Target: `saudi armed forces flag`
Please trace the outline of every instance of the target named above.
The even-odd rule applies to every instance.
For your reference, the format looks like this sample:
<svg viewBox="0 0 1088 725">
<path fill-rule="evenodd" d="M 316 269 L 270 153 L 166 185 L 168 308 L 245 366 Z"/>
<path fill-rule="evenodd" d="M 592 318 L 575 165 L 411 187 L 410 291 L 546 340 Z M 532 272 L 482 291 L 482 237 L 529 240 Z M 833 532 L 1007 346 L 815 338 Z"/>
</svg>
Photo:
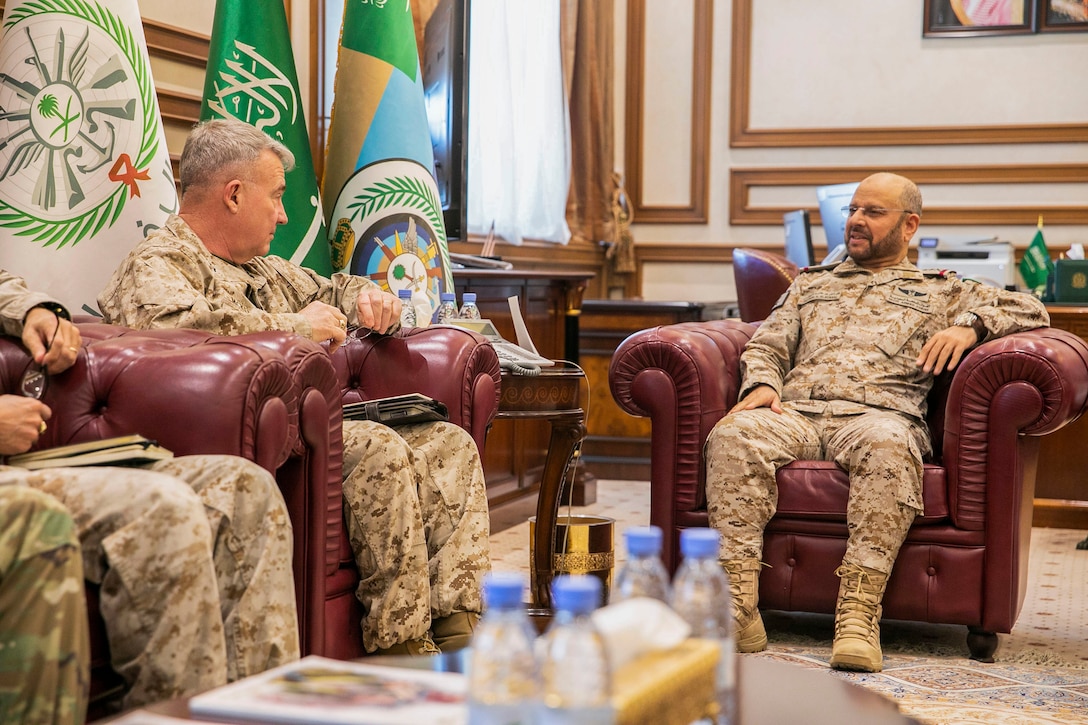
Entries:
<svg viewBox="0 0 1088 725">
<path fill-rule="evenodd" d="M 298 84 L 284 4 L 267 0 L 217 0 L 200 120 L 233 117 L 251 124 L 286 145 L 295 156 L 295 168 L 286 175 L 286 190 L 283 200 L 289 223 L 279 227 L 271 245 L 271 252 L 328 277 L 332 270 L 325 226 Z"/>
<path fill-rule="evenodd" d="M 433 152 L 424 103 L 424 92 L 409 2 L 370 3 L 363 0 L 347 0 L 342 28 L 322 196 L 335 200 L 328 221 L 334 268 L 370 278 L 395 295 L 400 289 L 411 289 L 421 326 L 437 312 L 441 292 L 454 290 L 439 194 L 433 175 Z"/>
<path fill-rule="evenodd" d="M 82 309 L 97 312 L 95 299 L 126 252 L 177 209 L 177 198 L 136 0 L 15 0 L 7 3 L 0 40 L 0 267 L 26 278 L 31 289 L 47 292 L 74 312 Z"/>
</svg>

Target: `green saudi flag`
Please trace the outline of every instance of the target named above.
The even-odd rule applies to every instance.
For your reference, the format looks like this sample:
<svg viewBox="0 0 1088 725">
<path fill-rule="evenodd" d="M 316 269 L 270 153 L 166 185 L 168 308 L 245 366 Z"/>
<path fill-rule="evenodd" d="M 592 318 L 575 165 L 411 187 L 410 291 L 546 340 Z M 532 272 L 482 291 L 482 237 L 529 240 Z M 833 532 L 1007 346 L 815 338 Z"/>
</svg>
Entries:
<svg viewBox="0 0 1088 725">
<path fill-rule="evenodd" d="M 307 132 L 284 6 L 283 2 L 263 0 L 217 0 L 200 119 L 232 117 L 247 122 L 283 143 L 295 156 L 295 168 L 285 176 L 287 188 L 283 201 L 289 222 L 278 229 L 271 246 L 271 252 L 327 276 L 332 272 L 324 220 Z"/>
<path fill-rule="evenodd" d="M 1048 253 L 1043 235 L 1042 222 L 1040 218 L 1035 236 L 1025 251 L 1019 266 L 1020 273 L 1028 290 L 1039 296 L 1045 292 L 1046 285 L 1049 275 L 1054 271 L 1054 265 Z"/>
</svg>

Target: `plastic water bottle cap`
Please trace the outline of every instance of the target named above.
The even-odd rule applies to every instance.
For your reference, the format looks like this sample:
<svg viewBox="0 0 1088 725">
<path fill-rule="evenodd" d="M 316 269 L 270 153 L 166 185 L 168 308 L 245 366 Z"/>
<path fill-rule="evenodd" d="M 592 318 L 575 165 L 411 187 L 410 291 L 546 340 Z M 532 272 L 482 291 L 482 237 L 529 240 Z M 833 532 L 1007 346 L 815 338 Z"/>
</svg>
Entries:
<svg viewBox="0 0 1088 725">
<path fill-rule="evenodd" d="M 717 557 L 720 543 L 720 534 L 716 529 L 708 528 L 690 528 L 681 531 L 680 542 L 681 552 L 685 558 L 702 558 Z"/>
<path fill-rule="evenodd" d="M 412 295 L 412 290 L 408 289 L 399 289 L 397 294 L 399 298 L 403 300 L 406 299 L 411 299 Z"/>
<path fill-rule="evenodd" d="M 525 588 L 525 581 L 521 575 L 509 572 L 492 572 L 485 576 L 483 584 L 483 595 L 486 606 L 490 608 L 501 609 L 519 608 L 522 603 L 522 595 Z"/>
<path fill-rule="evenodd" d="M 601 581 L 595 577 L 583 575 L 564 575 L 556 578 L 553 582 L 553 596 L 556 609 L 570 611 L 577 614 L 591 612 L 599 606 L 601 598 L 602 588 Z"/>
<path fill-rule="evenodd" d="M 627 549 L 629 554 L 635 556 L 651 556 L 659 554 L 662 548 L 663 532 L 659 527 L 653 526 L 632 527 L 625 530 L 624 535 Z"/>
<path fill-rule="evenodd" d="M 440 295 L 440 301 L 444 303 L 447 302 L 455 302 L 456 298 L 455 293 L 451 292 L 441 292 Z"/>
<path fill-rule="evenodd" d="M 475 303 L 477 297 L 476 293 L 469 293 L 467 292 L 463 294 L 463 303 L 468 304 Z"/>
</svg>

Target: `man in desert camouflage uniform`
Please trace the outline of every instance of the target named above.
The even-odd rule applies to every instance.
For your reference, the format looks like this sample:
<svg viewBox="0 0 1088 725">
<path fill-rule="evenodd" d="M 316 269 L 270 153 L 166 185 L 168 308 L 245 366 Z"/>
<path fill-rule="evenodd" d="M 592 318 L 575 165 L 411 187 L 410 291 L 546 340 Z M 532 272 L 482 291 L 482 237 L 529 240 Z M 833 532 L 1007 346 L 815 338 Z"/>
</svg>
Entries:
<svg viewBox="0 0 1088 725">
<path fill-rule="evenodd" d="M 388 334 L 399 326 L 400 301 L 366 278 L 339 273 L 329 279 L 268 253 L 277 225 L 288 221 L 281 200 L 293 158 L 288 149 L 247 124 L 232 120 L 215 120 L 197 125 L 187 141 L 181 159 L 182 202 L 180 212 L 131 251 L 99 297 L 99 305 L 108 321 L 143 329 L 188 327 L 226 335 L 273 329 L 292 331 L 319 342 L 329 341 L 331 353 L 345 340 L 348 325 Z M 446 422 L 391 428 L 370 421 L 344 421 L 344 510 L 349 539 L 362 578 L 357 593 L 366 613 L 361 627 L 367 651 L 420 654 L 467 645 L 481 607 L 479 585 L 489 566 L 489 522 L 482 468 L 474 442 L 465 430 Z"/>
<path fill-rule="evenodd" d="M 87 704 L 89 677 L 89 652 L 88 629 L 80 550 L 74 524 L 67 511 L 50 496 L 23 486 L 0 486 L 0 722 L 43 725 L 64 723 L 75 725 L 84 722 Z"/>
<path fill-rule="evenodd" d="M 32 471 L 0 466 L 0 485 L 25 485 L 54 497 L 72 516 L 80 540 L 85 578 L 99 586 L 100 609 L 106 626 L 112 665 L 128 684 L 123 703 L 126 708 L 202 691 L 298 658 L 299 648 L 293 582 L 291 528 L 282 496 L 269 472 L 246 460 L 229 456 L 185 456 L 137 468 L 62 468 Z M 74 364 L 82 341 L 63 306 L 27 289 L 22 280 L 0 270 L 0 323 L 5 334 L 18 335 L 35 361 L 54 375 Z M 0 455 L 26 452 L 46 429 L 52 411 L 42 402 L 30 397 L 0 394 Z"/>
<path fill-rule="evenodd" d="M 743 352 L 740 402 L 714 427 L 706 443 L 708 512 L 711 524 L 724 534 L 721 555 L 732 584 L 737 647 L 742 653 L 763 650 L 768 639 L 756 604 L 764 528 L 776 510 L 775 470 L 797 459 L 832 460 L 850 475 L 850 491 L 847 509 L 848 545 L 842 562 L 831 667 L 876 672 L 883 666 L 879 640 L 880 607 L 886 582 L 913 519 L 922 511 L 922 461 L 931 450 L 924 408 L 935 375 L 954 368 L 971 346 L 988 339 L 1049 324 L 1044 306 L 1033 297 L 961 280 L 944 272 L 921 271 L 907 260 L 908 244 L 919 224 L 923 201 L 915 184 L 894 174 L 875 174 L 861 182 L 848 208 L 845 238 L 849 258 L 837 265 L 804 269 Z"/>
</svg>

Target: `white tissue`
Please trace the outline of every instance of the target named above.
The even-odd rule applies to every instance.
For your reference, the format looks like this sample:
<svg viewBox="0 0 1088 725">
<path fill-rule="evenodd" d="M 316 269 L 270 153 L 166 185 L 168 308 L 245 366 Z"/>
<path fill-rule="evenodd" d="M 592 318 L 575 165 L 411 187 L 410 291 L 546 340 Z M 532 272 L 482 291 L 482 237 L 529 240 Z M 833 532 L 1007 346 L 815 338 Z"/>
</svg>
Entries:
<svg viewBox="0 0 1088 725">
<path fill-rule="evenodd" d="M 593 623 L 603 636 L 613 673 L 628 662 L 648 652 L 670 649 L 681 644 L 690 635 L 690 626 L 662 601 L 649 598 L 633 598 L 598 609 L 592 615 Z"/>
<path fill-rule="evenodd" d="M 1067 258 L 1073 260 L 1084 260 L 1084 249 L 1083 245 L 1079 243 L 1074 243 L 1070 248 L 1066 255 Z"/>
</svg>

